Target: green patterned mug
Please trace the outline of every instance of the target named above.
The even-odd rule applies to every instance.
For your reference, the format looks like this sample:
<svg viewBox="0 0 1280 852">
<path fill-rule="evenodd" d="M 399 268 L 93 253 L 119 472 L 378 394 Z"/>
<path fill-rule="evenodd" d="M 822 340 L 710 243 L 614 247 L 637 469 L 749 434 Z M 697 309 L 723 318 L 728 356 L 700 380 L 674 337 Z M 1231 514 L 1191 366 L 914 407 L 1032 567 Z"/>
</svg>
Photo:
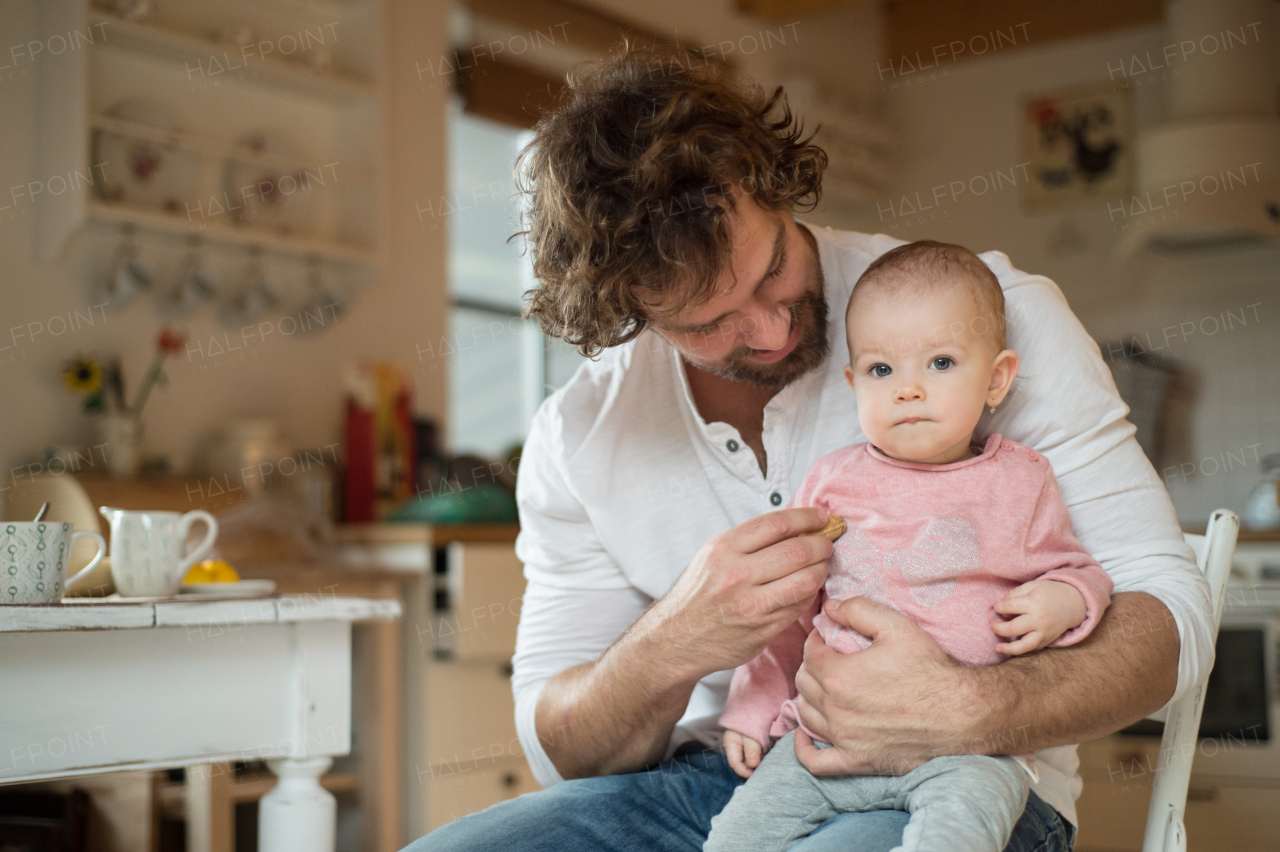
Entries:
<svg viewBox="0 0 1280 852">
<path fill-rule="evenodd" d="M 75 531 L 68 522 L 9 522 L 0 524 L 0 603 L 11 604 L 51 603 L 59 601 L 69 586 L 92 571 L 102 559 L 106 551 L 106 542 L 98 532 Z M 72 544 L 82 537 L 93 537 L 98 543 L 98 552 L 87 566 L 70 579 L 66 577 Z"/>
</svg>

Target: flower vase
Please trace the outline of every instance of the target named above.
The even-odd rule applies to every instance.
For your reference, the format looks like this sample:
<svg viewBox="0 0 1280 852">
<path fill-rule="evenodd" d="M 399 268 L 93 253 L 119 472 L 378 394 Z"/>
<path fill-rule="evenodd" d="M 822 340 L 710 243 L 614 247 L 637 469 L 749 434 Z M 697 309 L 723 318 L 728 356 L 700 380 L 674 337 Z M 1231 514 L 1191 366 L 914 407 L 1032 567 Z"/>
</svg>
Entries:
<svg viewBox="0 0 1280 852">
<path fill-rule="evenodd" d="M 108 413 L 97 417 L 97 436 L 109 475 L 122 478 L 132 478 L 138 475 L 141 465 L 141 448 L 142 424 L 138 418 L 128 414 Z"/>
</svg>

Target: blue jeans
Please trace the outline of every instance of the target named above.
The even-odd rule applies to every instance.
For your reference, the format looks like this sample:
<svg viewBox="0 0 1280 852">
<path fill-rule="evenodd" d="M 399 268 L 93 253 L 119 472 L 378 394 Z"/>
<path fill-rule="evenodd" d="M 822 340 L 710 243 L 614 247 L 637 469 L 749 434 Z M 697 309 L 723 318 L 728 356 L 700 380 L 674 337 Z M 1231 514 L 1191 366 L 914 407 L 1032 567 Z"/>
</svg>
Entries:
<svg viewBox="0 0 1280 852">
<path fill-rule="evenodd" d="M 405 852 L 701 852 L 713 817 L 723 809 L 742 780 L 733 772 L 722 752 L 697 751 L 670 760 L 649 771 L 562 782 L 548 789 L 521 796 L 451 822 L 406 847 Z M 887 852 L 900 844 L 909 814 L 898 810 L 842 814 L 828 820 L 793 848 L 791 852 Z M 1005 852 L 1070 852 L 1076 829 L 1032 792 Z"/>
</svg>

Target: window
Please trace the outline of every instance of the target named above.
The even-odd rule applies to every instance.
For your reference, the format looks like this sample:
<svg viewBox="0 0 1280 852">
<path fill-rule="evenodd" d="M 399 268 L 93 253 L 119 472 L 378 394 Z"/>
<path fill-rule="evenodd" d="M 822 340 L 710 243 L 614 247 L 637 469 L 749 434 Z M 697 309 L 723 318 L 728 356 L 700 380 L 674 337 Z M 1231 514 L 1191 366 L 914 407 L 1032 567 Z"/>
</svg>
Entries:
<svg viewBox="0 0 1280 852">
<path fill-rule="evenodd" d="M 449 443 L 451 452 L 498 456 L 525 439 L 532 417 L 547 394 L 567 381 L 583 360 L 570 346 L 542 334 L 536 323 L 520 319 L 523 293 L 535 284 L 522 238 L 509 239 L 519 228 L 519 208 L 512 177 L 516 156 L 532 137 L 530 131 L 476 117 L 453 105 L 450 112 L 448 221 L 449 235 L 448 275 L 452 304 L 449 362 Z"/>
</svg>

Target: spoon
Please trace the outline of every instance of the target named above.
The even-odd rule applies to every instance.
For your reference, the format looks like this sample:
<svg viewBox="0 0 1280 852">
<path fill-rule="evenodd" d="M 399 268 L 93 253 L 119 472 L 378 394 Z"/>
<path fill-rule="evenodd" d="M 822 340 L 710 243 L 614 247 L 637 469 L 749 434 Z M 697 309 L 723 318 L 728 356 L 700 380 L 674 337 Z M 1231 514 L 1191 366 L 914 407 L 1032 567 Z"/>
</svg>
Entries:
<svg viewBox="0 0 1280 852">
<path fill-rule="evenodd" d="M 50 505 L 48 501 L 45 501 L 38 512 L 33 522 L 34 523 L 38 523 L 42 518 L 48 509 Z"/>
</svg>

